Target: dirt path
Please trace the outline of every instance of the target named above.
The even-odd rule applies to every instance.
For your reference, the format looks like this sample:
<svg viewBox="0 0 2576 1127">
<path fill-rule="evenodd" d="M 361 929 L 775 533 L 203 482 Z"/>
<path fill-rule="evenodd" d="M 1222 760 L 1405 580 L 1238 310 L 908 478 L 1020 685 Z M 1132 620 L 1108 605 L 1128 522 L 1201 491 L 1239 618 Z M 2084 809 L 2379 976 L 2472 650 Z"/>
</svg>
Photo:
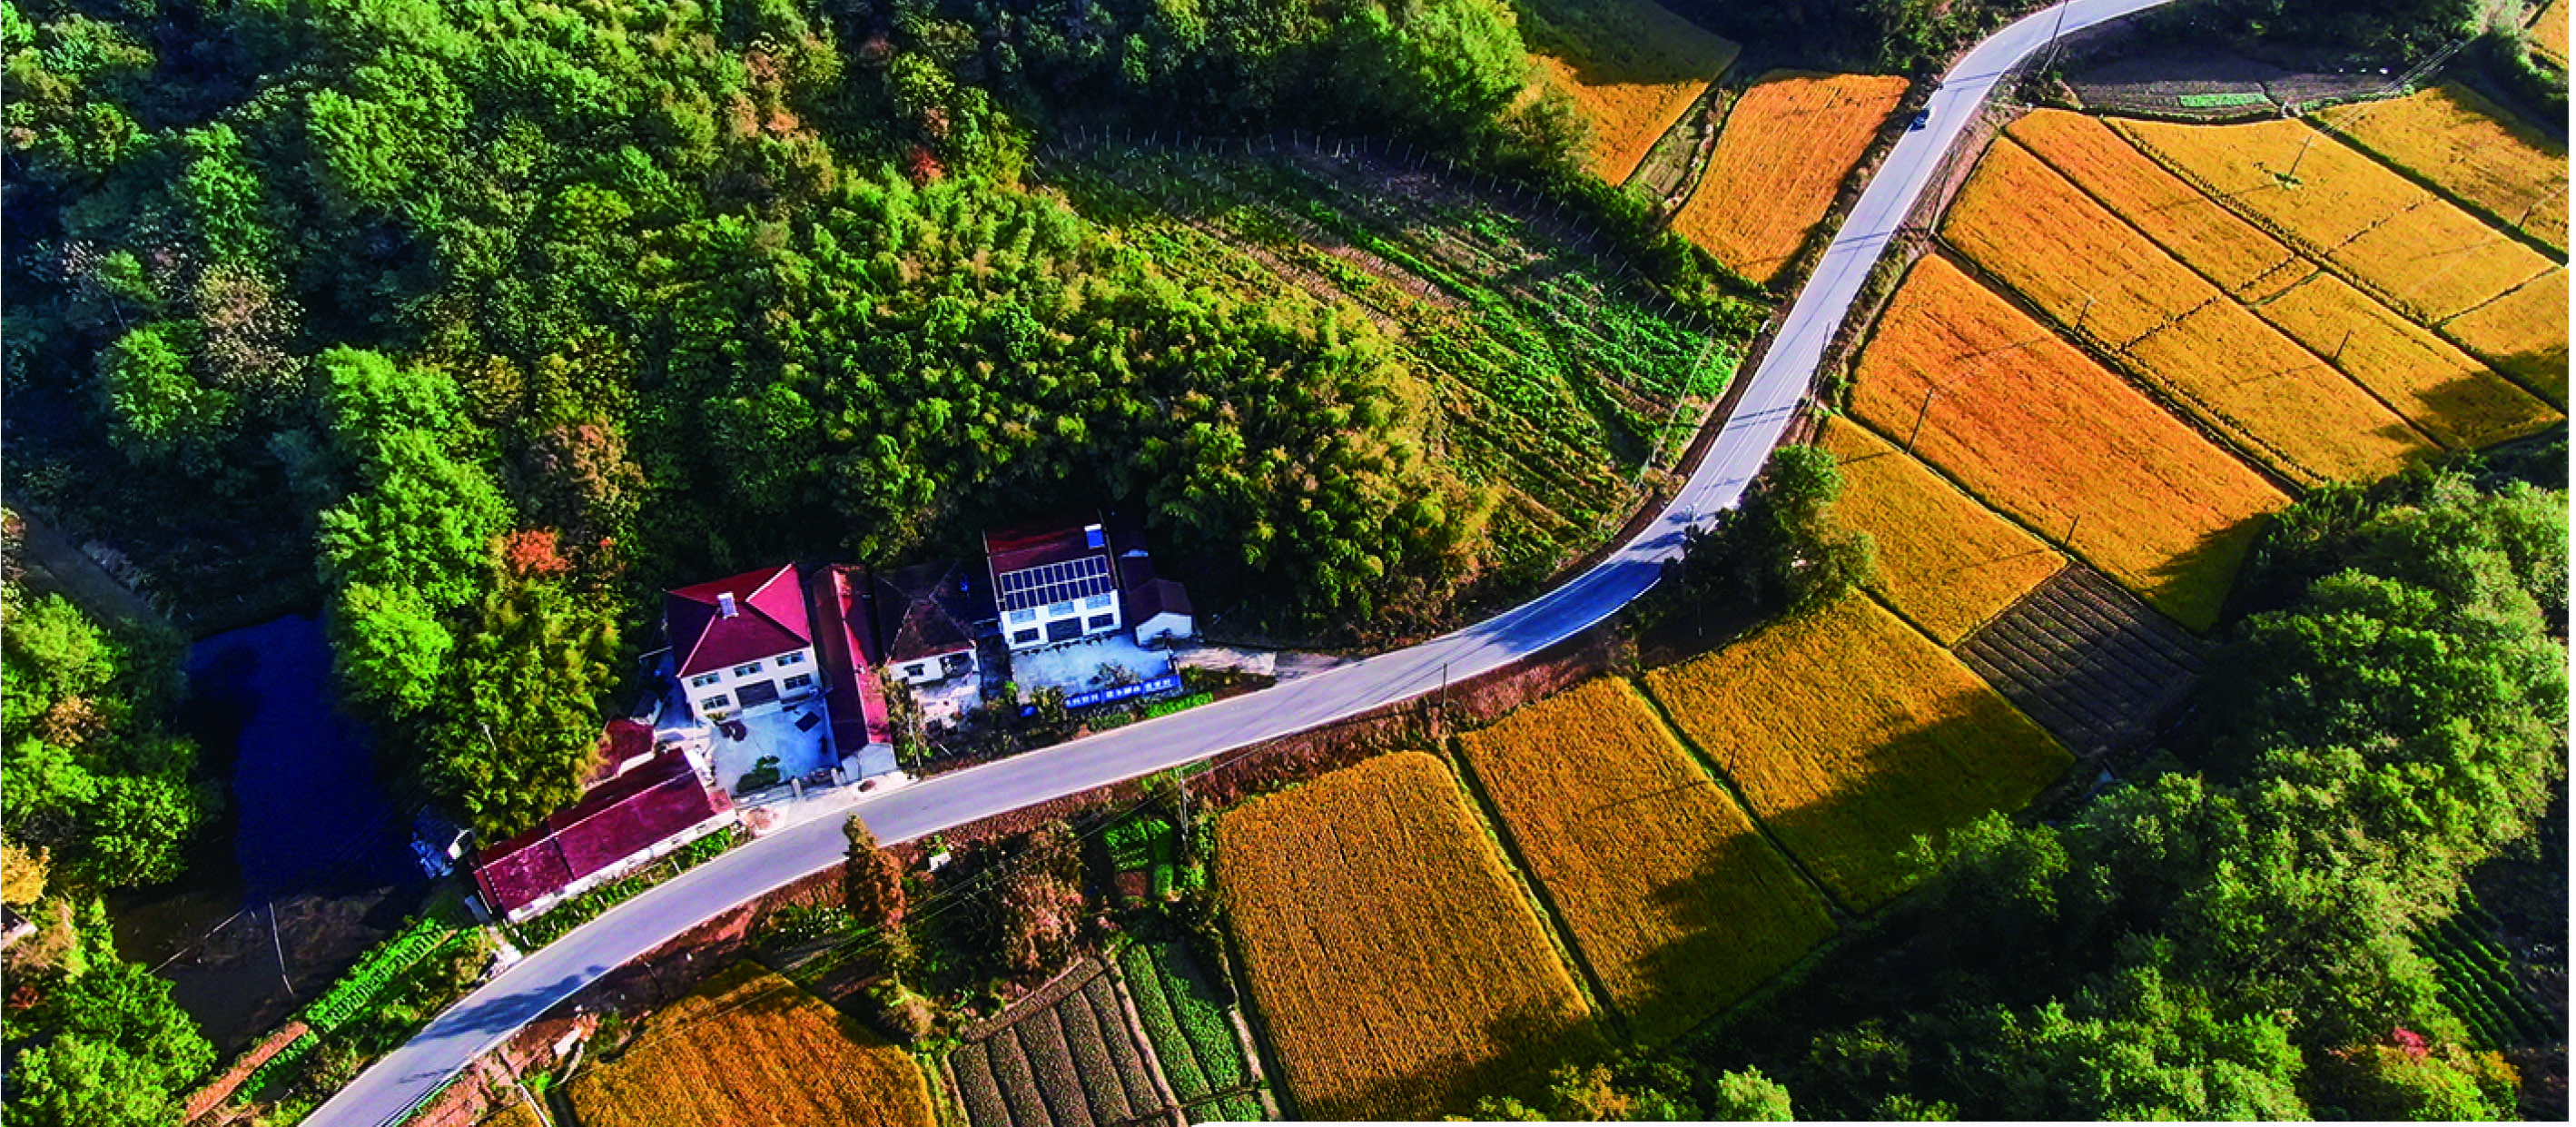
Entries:
<svg viewBox="0 0 2576 1127">
<path fill-rule="evenodd" d="M 168 624 L 146 598 L 117 580 L 62 533 L 24 509 L 11 504 L 11 511 L 20 518 L 19 553 L 27 585 L 33 589 L 60 593 L 104 624 L 122 627 L 148 627 Z"/>
</svg>

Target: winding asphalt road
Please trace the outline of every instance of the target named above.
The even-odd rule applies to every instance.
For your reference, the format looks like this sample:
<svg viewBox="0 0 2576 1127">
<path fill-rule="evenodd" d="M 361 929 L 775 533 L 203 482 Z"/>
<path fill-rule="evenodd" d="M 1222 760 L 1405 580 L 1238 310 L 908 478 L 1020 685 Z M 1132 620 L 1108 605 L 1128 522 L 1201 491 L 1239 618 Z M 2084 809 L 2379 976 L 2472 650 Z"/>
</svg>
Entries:
<svg viewBox="0 0 2576 1127">
<path fill-rule="evenodd" d="M 1823 350 L 1849 311 L 1868 272 L 1963 130 L 2010 68 L 2064 34 L 2159 5 L 2170 0 L 2067 0 L 2004 28 L 1963 57 L 1931 99 L 1929 124 L 1904 135 L 1874 176 L 1795 301 L 1779 333 L 1702 462 L 1666 510 L 1620 550 L 1574 580 L 1528 603 L 1456 633 L 1236 698 L 913 784 L 856 806 L 883 842 L 895 842 L 1339 721 L 1510 665 L 1605 619 L 1647 589 L 1679 546 L 1682 530 L 1703 515 L 1734 505 L 1797 411 Z M 824 817 L 761 838 L 630 900 L 526 958 L 462 1000 L 320 1107 L 310 1121 L 320 1127 L 377 1127 L 399 1120 L 477 1057 L 578 989 L 712 917 L 842 859 L 840 818 Z"/>
</svg>

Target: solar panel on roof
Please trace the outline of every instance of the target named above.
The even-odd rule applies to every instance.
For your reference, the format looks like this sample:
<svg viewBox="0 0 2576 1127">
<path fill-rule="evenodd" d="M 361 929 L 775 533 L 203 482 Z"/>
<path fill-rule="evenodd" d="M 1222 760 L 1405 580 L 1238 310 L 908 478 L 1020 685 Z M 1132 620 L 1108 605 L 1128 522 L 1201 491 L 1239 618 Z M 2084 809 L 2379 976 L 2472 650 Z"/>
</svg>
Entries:
<svg viewBox="0 0 2576 1127">
<path fill-rule="evenodd" d="M 997 578 L 1004 611 L 1019 610 L 1076 600 L 1109 592 L 1113 585 L 1109 573 L 1109 562 L 1105 556 L 1092 556 L 1004 573 Z"/>
</svg>

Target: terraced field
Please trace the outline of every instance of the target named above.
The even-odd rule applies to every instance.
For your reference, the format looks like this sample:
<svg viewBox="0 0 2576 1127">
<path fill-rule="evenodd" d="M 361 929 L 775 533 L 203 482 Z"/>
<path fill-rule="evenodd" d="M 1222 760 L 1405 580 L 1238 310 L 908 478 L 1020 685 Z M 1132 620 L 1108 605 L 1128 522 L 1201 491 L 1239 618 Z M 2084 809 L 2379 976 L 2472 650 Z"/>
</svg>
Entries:
<svg viewBox="0 0 2576 1127">
<path fill-rule="evenodd" d="M 1251 800 L 1226 812 L 1217 822 L 1217 883 L 1230 911 L 1253 1001 L 1279 1057 L 1283 1082 L 1305 1117 L 1315 1119 L 1420 1119 L 1467 1111 L 1476 1098 L 1495 1093 L 1535 1099 L 1555 1065 L 1599 1045 L 1583 995 L 1446 764 L 1420 752 L 1399 752 L 1326 775 L 1293 790 Z"/>
<path fill-rule="evenodd" d="M 1859 362 L 1851 398 L 1853 414 L 1882 434 L 1905 434 L 1922 418 L 1916 454 L 1988 504 L 2059 540 L 2074 533 L 2073 551 L 2195 630 L 2209 628 L 2264 515 L 2287 505 L 2287 495 L 1943 258 L 1930 256 L 1916 265 L 1883 315 Z"/>
<path fill-rule="evenodd" d="M 2378 479 L 2433 449 L 2433 443 L 2325 360 L 2266 323 L 2142 235 L 2018 143 L 2003 141 L 1987 152 L 1943 227 L 1944 238 L 2071 331 L 2097 342 L 2201 422 L 2230 436 L 2284 474 L 2305 482 Z"/>
<path fill-rule="evenodd" d="M 1834 416 L 1823 423 L 1818 444 L 1837 456 L 1847 486 L 1835 509 L 1838 519 L 1873 536 L 1878 548 L 1878 568 L 1869 588 L 1942 644 L 1954 644 L 2063 567 L 2066 556 L 1941 479 L 1938 474 L 1864 427 Z"/>
<path fill-rule="evenodd" d="M 1390 334 L 1436 410 L 1432 452 L 1499 496 L 1486 572 L 1497 589 L 1533 583 L 1613 533 L 1644 495 L 1633 485 L 1643 464 L 1677 457 L 1685 437 L 1731 378 L 1744 342 L 1719 339 L 1649 308 L 1651 293 L 1613 279 L 1606 257 L 1513 204 L 1393 160 L 1352 154 L 1340 158 L 1289 148 L 1249 158 L 1121 148 L 1052 171 L 1078 207 L 1155 255 L 1182 282 L 1251 300 L 1310 300 L 1355 307 Z"/>
<path fill-rule="evenodd" d="M 1837 194 L 1910 86 L 1906 79 L 1890 76 L 1777 71 L 1767 74 L 1737 98 L 1727 117 L 1705 174 L 1691 198 L 1673 218 L 1673 229 L 1755 282 L 1770 285 L 1790 263 L 1825 216 Z"/>
<path fill-rule="evenodd" d="M 566 1095 L 584 1127 L 833 1127 L 853 1123 L 930 1127 L 936 1122 L 926 1081 L 911 1057 L 834 1008 L 757 964 L 746 962 L 713 978 L 695 992 L 659 1013 L 639 1030 L 637 1041 L 615 1059 L 598 1061 L 576 1072 Z"/>
<path fill-rule="evenodd" d="M 2481 213 L 2494 225 L 2517 229 L 2565 253 L 2568 222 L 2568 154 L 2565 144 L 2522 121 L 2473 90 L 2455 83 L 2444 83 L 2403 98 L 2332 107 L 2316 115 L 2325 125 L 2357 147 L 2427 181 L 2456 202 Z"/>
<path fill-rule="evenodd" d="M 1626 182 L 1654 144 L 1731 64 L 1741 49 L 1649 0 L 1527 0 L 1515 6 L 1523 35 L 1543 79 L 1569 93 L 1591 132 L 1589 167 L 1611 185 Z"/>
<path fill-rule="evenodd" d="M 1014 1004 L 1001 1020 L 976 1031 L 946 1058 L 946 1067 L 969 1123 L 976 1127 L 1095 1127 L 1142 1122 L 1179 1122 L 1176 1102 L 1164 1085 L 1112 977 L 1101 963 L 1087 960 L 1037 994 Z"/>
<path fill-rule="evenodd" d="M 1736 783 L 1753 812 L 1842 901 L 1861 911 L 1878 906 L 1920 877 L 1905 859 L 1915 837 L 1942 833 L 1990 811 L 2019 809 L 2059 776 L 2072 758 L 2051 736 L 1943 650 L 1863 595 L 1803 618 L 1779 623 L 1722 651 L 1646 674 L 1644 684 L 1675 722 Z"/>
<path fill-rule="evenodd" d="M 2332 263 L 2417 320 L 2438 321 L 2463 313 L 2551 269 L 2550 260 L 2367 156 L 2296 119 L 2214 126 L 2123 119 L 2113 125 L 2140 148 L 2223 204 L 2270 230 L 2312 258 Z"/>
<path fill-rule="evenodd" d="M 2206 646 L 2091 569 L 2076 566 L 2058 574 L 1957 648 L 1958 657 L 2069 747 L 2086 754 L 2140 746 L 2190 690 L 2204 666 Z"/>
<path fill-rule="evenodd" d="M 2569 366 L 2568 278 L 2563 265 L 2481 307 L 2442 324 L 2442 333 L 2472 354 L 2507 373 L 2560 409 L 2566 407 Z"/>
<path fill-rule="evenodd" d="M 1626 680 L 1604 677 L 1524 708 L 1492 727 L 1460 736 L 1459 746 L 1585 959 L 1639 1039 L 1660 1044 L 1724 1009 L 1830 935 L 1835 928 L 1820 897 L 1754 826 L 1737 803 L 1692 758 Z"/>
<path fill-rule="evenodd" d="M 2538 11 L 2529 27 L 2530 40 L 2535 54 L 2564 70 L 2569 60 L 2570 13 L 2565 0 L 2551 0 Z"/>
</svg>

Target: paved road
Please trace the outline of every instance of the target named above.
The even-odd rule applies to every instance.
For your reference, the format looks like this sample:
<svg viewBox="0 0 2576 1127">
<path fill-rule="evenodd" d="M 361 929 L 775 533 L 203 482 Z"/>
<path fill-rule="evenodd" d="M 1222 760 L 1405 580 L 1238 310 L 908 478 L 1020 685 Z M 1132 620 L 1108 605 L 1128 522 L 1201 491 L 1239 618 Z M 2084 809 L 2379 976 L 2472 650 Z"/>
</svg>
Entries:
<svg viewBox="0 0 2576 1127">
<path fill-rule="evenodd" d="M 2053 31 L 2074 31 L 2169 0 L 2070 0 L 2011 25 L 1980 45 L 1955 66 L 1931 101 L 1930 124 L 1903 137 L 1877 172 L 1794 303 L 1776 339 L 1702 463 L 1661 516 L 1600 565 L 1538 599 L 1451 635 L 1233 699 L 925 781 L 858 806 L 883 842 L 896 842 L 1340 720 L 1511 664 L 1605 619 L 1646 589 L 1677 548 L 1682 529 L 1703 515 L 1735 504 L 1795 413 L 1826 344 L 1844 319 L 1871 267 L 1959 134 L 2009 67 L 2047 44 Z M 468 996 L 318 1109 L 311 1122 L 322 1127 L 371 1127 L 399 1118 L 466 1064 L 579 988 L 725 910 L 840 860 L 839 818 L 822 818 L 762 838 L 631 900 L 536 953 Z"/>
</svg>

